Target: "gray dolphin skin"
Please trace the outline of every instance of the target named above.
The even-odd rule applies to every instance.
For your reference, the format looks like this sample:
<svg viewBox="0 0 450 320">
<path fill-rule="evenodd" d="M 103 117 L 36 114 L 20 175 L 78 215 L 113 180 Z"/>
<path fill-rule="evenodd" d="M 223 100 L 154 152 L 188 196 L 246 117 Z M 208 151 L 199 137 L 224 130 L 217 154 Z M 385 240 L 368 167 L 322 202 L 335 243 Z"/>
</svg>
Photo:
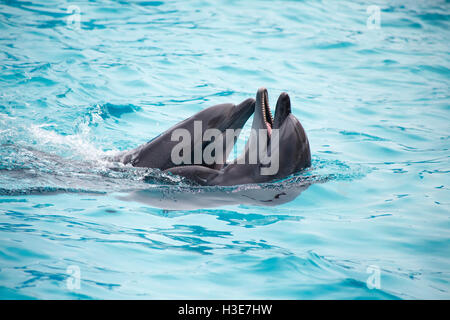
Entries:
<svg viewBox="0 0 450 320">
<path fill-rule="evenodd" d="M 291 103 L 288 94 L 284 92 L 278 98 L 274 119 L 271 113 L 268 101 L 268 94 L 266 88 L 260 88 L 257 93 L 252 129 L 266 129 L 268 137 L 261 145 L 260 136 L 250 136 L 241 158 L 223 166 L 220 170 L 203 166 L 194 165 L 167 169 L 166 171 L 189 179 L 202 185 L 218 185 L 225 186 L 254 183 L 260 183 L 284 178 L 311 165 L 311 158 L 309 142 L 306 133 L 298 119 L 291 113 Z M 278 169 L 272 174 L 261 174 L 261 170 L 269 165 L 264 163 L 259 155 L 256 163 L 248 160 L 251 150 L 256 147 L 267 150 L 272 159 L 278 159 Z M 271 136 L 274 129 L 278 129 L 278 141 L 272 142 Z"/>
<path fill-rule="evenodd" d="M 221 131 L 224 141 L 226 140 L 225 133 L 226 129 L 241 129 L 254 112 L 255 100 L 250 97 L 238 105 L 230 104 L 221 104 L 210 107 L 201 111 L 187 119 L 175 125 L 150 141 L 132 150 L 122 152 L 112 158 L 112 161 L 120 162 L 137 167 L 157 168 L 163 170 L 183 165 L 173 163 L 171 156 L 171 151 L 180 141 L 172 141 L 172 133 L 178 129 L 184 129 L 189 131 L 190 137 L 192 137 L 190 163 L 194 163 L 194 146 L 201 143 L 201 150 L 204 150 L 210 142 L 202 140 L 203 135 L 207 129 L 217 129 Z M 218 169 L 222 168 L 232 148 L 224 149 L 223 156 L 223 161 L 217 161 L 217 163 L 207 164 L 201 159 L 202 163 L 198 165 L 208 168 Z M 202 131 L 201 134 L 194 135 L 194 122 L 201 122 Z M 234 146 L 235 141 L 231 142 Z"/>
</svg>

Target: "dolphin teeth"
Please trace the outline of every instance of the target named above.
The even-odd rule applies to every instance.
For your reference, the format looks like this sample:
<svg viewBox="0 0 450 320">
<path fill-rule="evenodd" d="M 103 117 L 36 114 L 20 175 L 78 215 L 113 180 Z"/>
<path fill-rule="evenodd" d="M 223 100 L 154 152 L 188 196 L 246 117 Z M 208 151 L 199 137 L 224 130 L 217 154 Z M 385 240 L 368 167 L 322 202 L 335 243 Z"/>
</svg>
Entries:
<svg viewBox="0 0 450 320">
<path fill-rule="evenodd" d="M 264 117 L 264 121 L 269 123 L 272 124 L 273 122 L 273 116 L 269 105 L 267 105 L 267 111 L 266 109 L 266 105 L 267 93 L 265 93 L 262 98 L 262 104 L 261 102 L 262 108 L 262 112 Z M 269 120 L 271 121 L 268 121 Z"/>
<path fill-rule="evenodd" d="M 261 100 L 261 105 L 264 122 L 267 128 L 268 135 L 271 136 L 272 130 L 272 125 L 274 121 L 273 118 L 270 108 L 270 107 L 268 104 L 268 100 L 267 93 L 264 93 Z M 266 100 L 267 102 L 267 107 L 266 104 Z"/>
<path fill-rule="evenodd" d="M 270 108 L 268 108 L 269 113 L 268 111 L 269 115 L 270 119 L 271 119 L 271 123 L 273 123 L 273 116 Z"/>
</svg>

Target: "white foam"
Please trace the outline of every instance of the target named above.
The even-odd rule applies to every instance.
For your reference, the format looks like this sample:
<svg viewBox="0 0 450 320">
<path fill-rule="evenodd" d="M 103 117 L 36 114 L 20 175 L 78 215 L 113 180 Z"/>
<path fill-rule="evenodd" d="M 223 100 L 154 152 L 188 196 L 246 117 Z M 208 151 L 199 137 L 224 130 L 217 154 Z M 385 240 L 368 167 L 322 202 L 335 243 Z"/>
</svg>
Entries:
<svg viewBox="0 0 450 320">
<path fill-rule="evenodd" d="M 61 149 L 70 151 L 70 152 L 75 159 L 80 157 L 84 160 L 96 161 L 101 162 L 106 162 L 105 157 L 110 156 L 118 152 L 117 150 L 104 151 L 97 147 L 90 139 L 91 135 L 90 128 L 86 125 L 80 125 L 80 132 L 72 135 L 62 135 L 54 131 L 45 129 L 47 127 L 55 125 L 45 124 L 33 125 L 30 128 L 30 132 L 34 139 L 38 140 L 39 143 L 47 145 Z"/>
</svg>

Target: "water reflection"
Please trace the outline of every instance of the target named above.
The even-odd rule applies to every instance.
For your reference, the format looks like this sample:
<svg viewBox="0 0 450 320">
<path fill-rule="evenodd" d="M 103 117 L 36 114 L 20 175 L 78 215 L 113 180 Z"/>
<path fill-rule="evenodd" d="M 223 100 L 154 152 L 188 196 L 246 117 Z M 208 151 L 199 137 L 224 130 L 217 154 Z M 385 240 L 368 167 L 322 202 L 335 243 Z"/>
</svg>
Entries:
<svg viewBox="0 0 450 320">
<path fill-rule="evenodd" d="M 284 181 L 264 184 L 252 185 L 245 185 L 230 187 L 176 187 L 172 186 L 160 187 L 156 187 L 132 191 L 125 195 L 117 196 L 122 200 L 139 202 L 154 207 L 169 210 L 192 210 L 242 204 L 246 205 L 267 206 L 277 206 L 294 200 L 313 183 L 320 182 L 312 177 L 292 177 Z"/>
</svg>

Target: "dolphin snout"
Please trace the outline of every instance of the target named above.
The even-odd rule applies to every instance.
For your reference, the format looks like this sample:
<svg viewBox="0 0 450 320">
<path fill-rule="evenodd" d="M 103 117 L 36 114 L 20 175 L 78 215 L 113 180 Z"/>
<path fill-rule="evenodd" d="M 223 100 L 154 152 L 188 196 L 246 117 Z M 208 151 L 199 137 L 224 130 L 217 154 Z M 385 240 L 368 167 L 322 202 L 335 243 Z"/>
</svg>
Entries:
<svg viewBox="0 0 450 320">
<path fill-rule="evenodd" d="M 234 107 L 230 116 L 228 128 L 233 129 L 241 129 L 254 112 L 255 108 L 255 99 L 251 98 L 248 98 L 239 104 Z"/>
<path fill-rule="evenodd" d="M 282 92 L 279 97 L 276 105 L 274 121 L 274 127 L 277 128 L 281 127 L 282 124 L 291 112 L 291 104 L 289 95 L 285 92 Z"/>
</svg>

